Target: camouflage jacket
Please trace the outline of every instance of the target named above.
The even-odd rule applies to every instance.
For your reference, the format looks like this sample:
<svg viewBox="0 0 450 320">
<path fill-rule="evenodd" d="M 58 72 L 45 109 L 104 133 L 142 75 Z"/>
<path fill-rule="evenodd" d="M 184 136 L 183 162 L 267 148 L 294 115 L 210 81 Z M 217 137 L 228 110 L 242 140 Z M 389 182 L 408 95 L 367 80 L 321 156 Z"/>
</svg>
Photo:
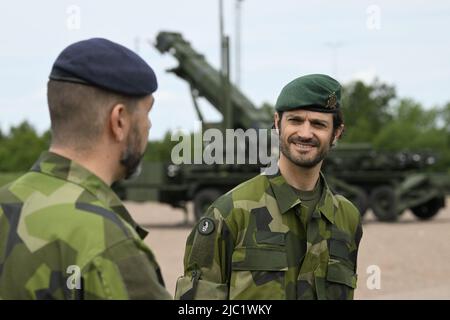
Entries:
<svg viewBox="0 0 450 320">
<path fill-rule="evenodd" d="M 193 230 L 188 238 L 184 260 L 185 274 L 177 280 L 176 298 L 181 299 L 352 299 L 357 280 L 356 270 L 357 252 L 362 233 L 360 214 L 353 204 L 341 196 L 332 194 L 323 176 L 321 175 L 323 190 L 320 200 L 305 228 L 299 219 L 301 202 L 293 188 L 287 184 L 282 175 L 269 176 L 259 175 L 235 188 L 215 201 Z"/>
<path fill-rule="evenodd" d="M 142 240 L 147 233 L 135 223 L 117 196 L 103 181 L 75 162 L 50 152 L 44 152 L 30 171 L 12 183 L 0 189 L 0 299 L 171 299 L 164 287 L 159 267 L 151 251 Z"/>
</svg>

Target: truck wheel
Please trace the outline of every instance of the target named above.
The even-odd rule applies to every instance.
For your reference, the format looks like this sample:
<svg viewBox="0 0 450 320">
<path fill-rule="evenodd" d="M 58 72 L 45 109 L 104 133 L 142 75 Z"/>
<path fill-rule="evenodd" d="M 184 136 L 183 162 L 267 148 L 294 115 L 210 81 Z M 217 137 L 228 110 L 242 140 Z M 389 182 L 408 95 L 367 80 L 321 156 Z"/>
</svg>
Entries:
<svg viewBox="0 0 450 320">
<path fill-rule="evenodd" d="M 354 185 L 349 185 L 340 181 L 336 181 L 334 178 L 329 180 L 332 184 L 332 190 L 336 193 L 334 194 L 339 194 L 343 196 L 356 206 L 360 213 L 361 217 L 363 217 L 369 207 L 369 198 L 366 191 L 362 188 Z"/>
<path fill-rule="evenodd" d="M 412 213 L 418 218 L 422 220 L 426 220 L 431 218 L 436 215 L 441 208 L 445 206 L 445 201 L 444 197 L 435 197 L 420 205 L 411 208 Z"/>
<path fill-rule="evenodd" d="M 365 214 L 369 206 L 369 199 L 367 194 L 362 188 L 358 188 L 357 191 L 359 192 L 349 195 L 348 196 L 348 200 L 352 202 L 358 209 L 360 213 L 360 214 L 362 218 Z"/>
<path fill-rule="evenodd" d="M 386 185 L 377 187 L 371 192 L 370 199 L 370 205 L 375 215 L 379 221 L 390 222 L 396 221 L 399 215 L 396 208 L 397 206 L 397 198 L 395 194 L 395 190 L 391 187 Z"/>
<path fill-rule="evenodd" d="M 220 190 L 214 189 L 203 189 L 198 192 L 195 195 L 193 200 L 194 204 L 194 214 L 197 221 L 205 214 L 208 208 L 221 194 Z"/>
</svg>

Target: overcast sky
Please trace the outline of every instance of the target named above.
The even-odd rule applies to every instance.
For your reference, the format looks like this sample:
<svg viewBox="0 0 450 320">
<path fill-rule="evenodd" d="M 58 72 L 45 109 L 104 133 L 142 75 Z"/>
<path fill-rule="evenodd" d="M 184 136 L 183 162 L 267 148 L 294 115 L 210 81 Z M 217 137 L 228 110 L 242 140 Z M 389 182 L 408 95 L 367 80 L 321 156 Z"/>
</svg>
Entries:
<svg viewBox="0 0 450 320">
<path fill-rule="evenodd" d="M 328 73 L 344 83 L 357 79 L 371 81 L 374 77 L 396 86 L 399 96 L 412 98 L 429 107 L 450 102 L 450 1 L 366 1 L 362 0 L 344 1 L 246 0 L 242 2 L 241 57 L 241 89 L 258 106 L 265 102 L 273 103 L 284 84 L 298 76 L 310 73 Z M 51 67 L 59 52 L 72 42 L 93 37 L 104 37 L 135 50 L 154 68 L 159 80 L 159 90 L 155 93 L 156 101 L 151 116 L 153 127 L 150 133 L 151 139 L 161 138 L 168 129 L 194 129 L 196 119 L 187 84 L 165 70 L 176 65 L 177 61 L 168 55 L 161 56 L 150 44 L 161 30 L 181 32 L 197 51 L 201 52 L 212 65 L 219 67 L 219 43 L 218 0 L 111 1 L 49 1 L 16 1 L 1 1 L 0 38 L 0 127 L 4 133 L 9 127 L 26 119 L 41 132 L 49 128 L 49 118 L 46 103 L 46 84 Z M 224 0 L 226 31 L 234 41 L 235 0 Z M 205 102 L 202 107 L 211 121 L 221 119 Z M 234 56 L 234 45 L 232 51 L 232 63 Z"/>
</svg>

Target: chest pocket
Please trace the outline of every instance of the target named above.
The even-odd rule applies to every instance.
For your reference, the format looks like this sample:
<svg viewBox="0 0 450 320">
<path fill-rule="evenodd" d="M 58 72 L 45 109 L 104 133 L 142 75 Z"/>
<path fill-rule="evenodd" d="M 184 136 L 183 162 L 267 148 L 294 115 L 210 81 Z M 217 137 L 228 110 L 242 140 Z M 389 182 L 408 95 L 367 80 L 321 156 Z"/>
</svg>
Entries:
<svg viewBox="0 0 450 320">
<path fill-rule="evenodd" d="M 347 233 L 339 229 L 333 225 L 331 229 L 331 236 L 328 242 L 330 258 L 328 263 L 326 280 L 325 283 L 325 299 L 338 299 L 343 300 L 348 299 L 352 299 L 357 280 L 356 269 L 356 264 L 351 253 L 351 238 Z"/>
<path fill-rule="evenodd" d="M 287 270 L 287 256 L 284 246 L 270 247 L 264 247 L 241 247 L 234 250 L 232 257 L 232 269 L 230 281 L 230 291 L 229 295 L 230 299 L 285 299 L 285 274 Z"/>
</svg>

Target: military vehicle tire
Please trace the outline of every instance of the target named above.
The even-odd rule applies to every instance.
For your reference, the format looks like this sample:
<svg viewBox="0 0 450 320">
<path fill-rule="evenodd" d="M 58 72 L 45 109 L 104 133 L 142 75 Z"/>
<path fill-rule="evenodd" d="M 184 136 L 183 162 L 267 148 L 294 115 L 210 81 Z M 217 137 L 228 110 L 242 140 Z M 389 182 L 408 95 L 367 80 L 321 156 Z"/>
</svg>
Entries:
<svg viewBox="0 0 450 320">
<path fill-rule="evenodd" d="M 357 193 L 348 196 L 347 199 L 353 203 L 358 209 L 360 213 L 361 217 L 363 217 L 368 209 L 369 207 L 369 198 L 367 194 L 362 188 L 358 188 Z"/>
<path fill-rule="evenodd" d="M 397 208 L 397 198 L 395 194 L 395 190 L 390 186 L 385 185 L 377 187 L 371 192 L 370 199 L 370 205 L 375 215 L 379 221 L 390 222 L 396 221 L 399 215 Z"/>
<path fill-rule="evenodd" d="M 197 221 L 205 214 L 208 207 L 222 194 L 220 190 L 212 188 L 207 188 L 201 190 L 195 194 L 193 201 L 194 209 L 194 214 Z"/>
<path fill-rule="evenodd" d="M 437 214 L 441 208 L 445 206 L 445 198 L 443 197 L 435 197 L 420 205 L 411 208 L 412 213 L 418 218 L 422 220 L 426 220 L 431 218 Z"/>
</svg>

